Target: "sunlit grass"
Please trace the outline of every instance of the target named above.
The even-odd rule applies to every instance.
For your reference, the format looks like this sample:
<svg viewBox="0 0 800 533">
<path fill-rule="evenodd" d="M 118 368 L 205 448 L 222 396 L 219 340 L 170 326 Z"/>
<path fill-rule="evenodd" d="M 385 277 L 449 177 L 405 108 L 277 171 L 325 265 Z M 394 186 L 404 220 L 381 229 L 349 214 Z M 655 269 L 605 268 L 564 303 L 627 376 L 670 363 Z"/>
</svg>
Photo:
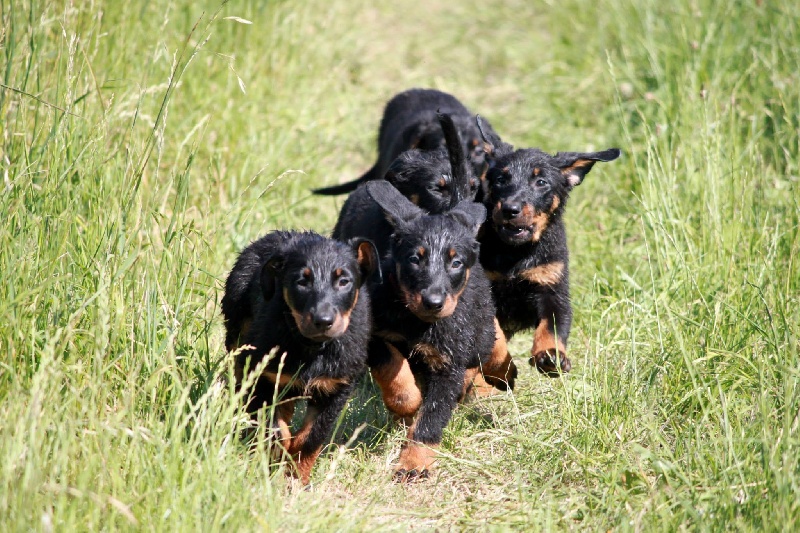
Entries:
<svg viewBox="0 0 800 533">
<path fill-rule="evenodd" d="M 797 529 L 800 299 L 800 154 L 800 8 L 791 2 L 628 1 L 412 3 L 326 2 L 37 2 L 0 0 L 0 221 L 0 523 L 8 530 L 160 529 L 183 530 L 713 529 Z M 218 305 L 224 278 L 238 250 L 270 228 L 291 227 L 330 231 L 342 200 L 312 197 L 309 188 L 353 178 L 370 165 L 382 107 L 391 94 L 412 86 L 432 86 L 454 93 L 514 144 L 554 151 L 623 148 L 623 159 L 597 166 L 572 196 L 568 211 L 575 324 L 569 346 L 575 370 L 563 380 L 541 378 L 525 365 L 532 335 L 518 335 L 510 345 L 522 371 L 516 392 L 459 408 L 445 434 L 440 474 L 428 483 L 403 488 L 389 481 L 403 435 L 388 418 L 368 381 L 360 387 L 313 475 L 311 491 L 290 487 L 264 451 L 248 452 L 235 436 L 242 420 L 230 384 Z"/>
</svg>

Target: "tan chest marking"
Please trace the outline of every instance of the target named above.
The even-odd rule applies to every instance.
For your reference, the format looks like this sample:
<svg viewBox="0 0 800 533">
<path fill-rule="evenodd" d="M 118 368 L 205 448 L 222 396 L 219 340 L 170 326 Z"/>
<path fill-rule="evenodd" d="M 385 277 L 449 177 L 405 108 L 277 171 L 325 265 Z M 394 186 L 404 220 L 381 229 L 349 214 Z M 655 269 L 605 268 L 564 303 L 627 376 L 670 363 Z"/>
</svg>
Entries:
<svg viewBox="0 0 800 533">
<path fill-rule="evenodd" d="M 563 276 L 565 264 L 559 261 L 534 267 L 520 272 L 519 277 L 529 282 L 547 286 L 554 285 L 560 282 Z"/>
</svg>

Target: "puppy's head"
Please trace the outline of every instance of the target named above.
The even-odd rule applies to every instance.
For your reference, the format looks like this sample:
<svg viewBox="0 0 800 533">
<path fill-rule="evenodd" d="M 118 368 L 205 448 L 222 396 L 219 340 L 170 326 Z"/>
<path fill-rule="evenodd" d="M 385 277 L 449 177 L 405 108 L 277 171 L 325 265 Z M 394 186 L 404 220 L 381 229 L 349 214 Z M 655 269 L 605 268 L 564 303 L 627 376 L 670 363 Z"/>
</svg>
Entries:
<svg viewBox="0 0 800 533">
<path fill-rule="evenodd" d="M 394 230 L 390 245 L 390 252 L 394 265 L 393 275 L 397 283 L 400 297 L 411 312 L 423 321 L 433 322 L 452 315 L 467 284 L 471 270 L 478 257 L 479 245 L 476 239 L 477 232 L 485 218 L 486 210 L 482 205 L 468 200 L 461 202 L 445 214 L 429 215 L 413 204 L 390 184 L 384 181 L 378 181 L 367 184 L 369 194 L 381 207 Z"/>
<path fill-rule="evenodd" d="M 394 160 L 387 171 L 385 178 L 417 206 L 432 214 L 441 213 L 452 208 L 462 200 L 474 200 L 479 190 L 479 179 L 475 174 L 465 151 L 458 126 L 451 115 L 443 113 L 438 115 L 439 129 L 445 141 L 445 146 L 426 150 L 411 150 L 404 152 Z"/>
<path fill-rule="evenodd" d="M 585 153 L 558 153 L 554 157 L 537 149 L 520 149 L 492 159 L 492 163 L 487 173 L 484 194 L 484 203 L 490 212 L 491 224 L 500 239 L 507 244 L 520 245 L 538 241 L 550 223 L 562 213 L 571 189 L 580 183 L 596 162 L 605 162 L 615 160 L 620 154 L 619 149 L 609 149 L 601 152 Z"/>
<path fill-rule="evenodd" d="M 380 276 L 378 252 L 369 240 L 355 239 L 346 244 L 307 232 L 304 237 L 280 249 L 270 257 L 262 268 L 260 282 L 264 299 L 282 298 L 290 310 L 293 319 L 300 334 L 314 342 L 323 342 L 342 336 L 349 327 L 351 314 L 357 303 L 361 285 L 371 275 Z"/>
<path fill-rule="evenodd" d="M 433 150 L 411 150 L 404 152 L 393 161 L 384 178 L 395 187 L 413 203 L 422 209 L 430 213 L 440 213 L 449 209 L 454 191 L 453 178 L 446 148 L 440 147 Z"/>
<path fill-rule="evenodd" d="M 451 123 L 457 132 L 472 174 L 479 179 L 485 173 L 487 166 L 486 155 L 484 149 L 485 145 L 475 121 L 472 117 L 456 114 L 451 116 Z M 405 147 L 409 149 L 433 150 L 447 145 L 447 136 L 441 118 L 438 114 L 428 113 L 425 118 L 405 130 L 402 135 Z"/>
</svg>

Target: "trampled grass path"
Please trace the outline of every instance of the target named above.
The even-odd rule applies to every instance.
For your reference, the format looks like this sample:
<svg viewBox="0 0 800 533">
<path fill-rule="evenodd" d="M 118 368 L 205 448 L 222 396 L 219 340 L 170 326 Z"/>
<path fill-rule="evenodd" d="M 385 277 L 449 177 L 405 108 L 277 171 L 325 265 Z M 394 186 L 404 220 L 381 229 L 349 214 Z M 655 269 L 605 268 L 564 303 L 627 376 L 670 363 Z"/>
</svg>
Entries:
<svg viewBox="0 0 800 533">
<path fill-rule="evenodd" d="M 0 0 L 0 390 L 0 529 L 7 530 L 539 530 L 798 530 L 800 251 L 798 184 L 800 177 L 800 9 L 795 2 L 629 1 L 385 2 L 347 1 L 269 2 L 49 2 Z M 567 211 L 575 318 L 569 347 L 575 370 L 563 380 L 543 379 L 526 366 L 530 335 L 516 337 L 510 347 L 522 370 L 517 391 L 460 408 L 446 431 L 439 474 L 427 483 L 404 488 L 389 481 L 402 438 L 366 382 L 351 402 L 334 439 L 318 463 L 308 492 L 288 485 L 264 452 L 249 454 L 235 437 L 242 419 L 229 389 L 218 304 L 225 275 L 241 247 L 272 227 L 331 229 L 341 200 L 311 197 L 310 187 L 351 179 L 371 164 L 382 105 L 393 93 L 414 86 L 436 87 L 454 93 L 517 146 L 537 146 L 552 152 L 622 147 L 623 159 L 597 167 L 573 194 Z"/>
</svg>

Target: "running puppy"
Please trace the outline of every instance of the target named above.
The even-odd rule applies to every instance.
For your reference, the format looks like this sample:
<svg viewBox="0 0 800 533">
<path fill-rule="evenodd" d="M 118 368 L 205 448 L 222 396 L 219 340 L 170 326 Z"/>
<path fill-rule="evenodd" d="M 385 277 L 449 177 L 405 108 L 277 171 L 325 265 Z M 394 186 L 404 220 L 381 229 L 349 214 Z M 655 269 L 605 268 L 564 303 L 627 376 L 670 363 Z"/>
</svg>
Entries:
<svg viewBox="0 0 800 533">
<path fill-rule="evenodd" d="M 565 227 L 562 219 L 569 193 L 580 184 L 596 162 L 608 162 L 619 158 L 620 150 L 615 148 L 590 153 L 560 152 L 553 156 L 536 149 L 517 149 L 501 141 L 492 131 L 484 137 L 490 165 L 484 185 L 483 200 L 489 215 L 482 232 L 480 261 L 491 280 L 499 324 L 508 339 L 523 329 L 535 328 L 530 364 L 548 376 L 556 376 L 571 369 L 566 347 L 571 325 L 572 315 L 569 293 L 569 261 Z"/>
<path fill-rule="evenodd" d="M 474 116 L 463 104 L 452 95 L 433 89 L 411 89 L 395 95 L 387 104 L 380 125 L 378 143 L 378 158 L 373 167 L 358 179 L 338 185 L 316 189 L 313 193 L 325 195 L 337 195 L 354 191 L 359 185 L 368 181 L 382 179 L 390 165 L 401 153 L 411 149 L 434 150 L 445 144 L 445 136 L 437 119 L 437 113 L 446 113 L 450 115 L 463 141 L 475 176 L 481 177 L 485 171 L 485 158 L 480 133 L 475 123 Z M 491 131 L 491 126 L 484 122 L 484 129 Z"/>
<path fill-rule="evenodd" d="M 407 441 L 401 452 L 394 476 L 395 481 L 411 482 L 426 478 L 434 465 L 444 429 L 463 393 L 467 370 L 476 368 L 492 354 L 495 346 L 494 306 L 491 299 L 491 289 L 478 261 L 479 245 L 475 237 L 485 217 L 485 207 L 470 200 L 461 201 L 444 215 L 429 215 L 412 203 L 390 184 L 383 180 L 366 184 L 367 191 L 384 212 L 394 230 L 390 238 L 389 252 L 381 263 L 387 278 L 384 284 L 370 284 L 373 301 L 374 334 L 370 344 L 368 364 L 388 410 L 408 425 Z"/>
<path fill-rule="evenodd" d="M 438 121 L 446 142 L 445 146 L 426 151 L 414 149 L 403 152 L 391 164 L 384 178 L 414 204 L 430 214 L 443 213 L 458 203 L 461 199 L 474 199 L 479 189 L 479 182 L 467 160 L 456 125 L 450 115 L 443 113 L 438 115 Z M 345 239 L 357 236 L 370 239 L 377 247 L 381 258 L 388 251 L 389 237 L 393 231 L 381 208 L 370 195 L 365 187 L 359 187 L 345 201 L 332 234 L 334 239 Z"/>
<path fill-rule="evenodd" d="M 358 378 L 366 369 L 367 350 L 371 329 L 369 291 L 359 290 L 366 279 L 379 271 L 379 260 L 374 245 L 370 241 L 355 239 L 346 245 L 311 232 L 274 231 L 254 242 L 242 251 L 227 279 L 225 294 L 221 302 L 226 328 L 226 347 L 229 351 L 238 350 L 235 365 L 237 391 L 242 386 L 246 372 L 252 371 L 273 349 L 284 355 L 270 360 L 250 392 L 246 408 L 254 420 L 262 407 L 274 404 L 274 415 L 270 421 L 272 432 L 295 461 L 296 469 L 293 473 L 304 485 L 309 482 L 311 470 Z M 296 399 L 301 396 L 308 397 L 307 411 L 301 429 L 292 436 L 290 426 Z"/>
<path fill-rule="evenodd" d="M 414 204 L 429 214 L 443 214 L 463 201 L 474 200 L 479 182 L 465 153 L 456 124 L 448 114 L 442 113 L 437 117 L 446 142 L 446 147 L 429 151 L 409 150 L 400 155 L 390 166 L 385 179 Z M 357 236 L 371 240 L 376 245 L 380 257 L 385 257 L 389 252 L 395 228 L 386 217 L 385 210 L 369 193 L 366 186 L 361 186 L 349 196 L 343 207 L 333 232 L 333 238 L 343 240 Z M 502 390 L 513 389 L 517 373 L 517 369 L 506 347 L 505 338 L 499 325 L 495 319 L 496 347 L 488 358 L 482 352 L 480 364 L 468 369 L 465 385 L 465 394 L 473 388 L 478 395 L 491 394 L 493 388 Z M 485 387 L 484 380 L 491 386 Z"/>
</svg>

